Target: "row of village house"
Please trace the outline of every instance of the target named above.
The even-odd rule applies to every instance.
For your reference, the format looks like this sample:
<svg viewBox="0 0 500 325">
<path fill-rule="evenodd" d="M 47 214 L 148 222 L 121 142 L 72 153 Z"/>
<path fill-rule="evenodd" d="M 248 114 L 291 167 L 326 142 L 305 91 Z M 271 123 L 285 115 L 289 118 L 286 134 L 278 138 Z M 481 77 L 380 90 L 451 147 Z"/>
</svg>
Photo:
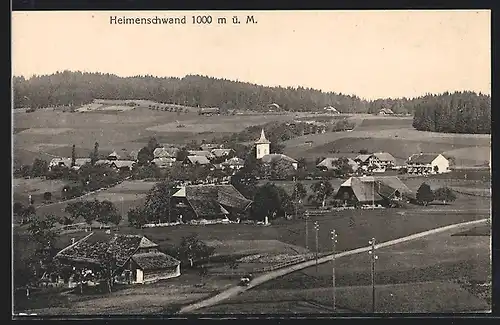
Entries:
<svg viewBox="0 0 500 325">
<path fill-rule="evenodd" d="M 398 166 L 396 159 L 388 152 L 377 152 L 370 154 L 361 154 L 353 159 L 349 158 L 348 162 L 354 172 L 358 171 L 378 173 L 382 173 L 389 169 L 406 168 L 408 174 L 429 174 L 444 173 L 450 171 L 450 161 L 441 154 L 423 153 L 414 154 L 408 158 L 405 166 Z M 198 150 L 191 150 L 182 164 L 191 165 L 211 166 L 217 169 L 223 169 L 238 170 L 244 166 L 244 160 L 234 156 L 234 150 L 226 148 L 213 144 L 202 144 Z M 299 168 L 297 160 L 283 154 L 270 153 L 270 142 L 266 137 L 263 129 L 260 138 L 255 142 L 256 150 L 256 158 L 266 164 L 282 160 L 288 161 L 295 169 Z M 177 160 L 177 155 L 180 149 L 172 145 L 154 149 L 152 163 L 161 168 L 171 167 Z M 116 152 L 112 152 L 106 159 L 97 161 L 96 164 L 107 164 L 117 169 L 132 169 L 136 163 L 137 153 L 128 154 L 129 159 L 123 159 Z M 339 158 L 326 158 L 317 165 L 318 169 L 329 170 L 337 168 L 336 162 Z M 71 167 L 71 158 L 53 158 L 49 164 L 49 168 L 56 166 L 62 166 Z M 90 158 L 76 158 L 73 168 L 77 169 L 86 163 L 90 163 Z M 221 162 L 216 164 L 214 160 Z"/>
</svg>

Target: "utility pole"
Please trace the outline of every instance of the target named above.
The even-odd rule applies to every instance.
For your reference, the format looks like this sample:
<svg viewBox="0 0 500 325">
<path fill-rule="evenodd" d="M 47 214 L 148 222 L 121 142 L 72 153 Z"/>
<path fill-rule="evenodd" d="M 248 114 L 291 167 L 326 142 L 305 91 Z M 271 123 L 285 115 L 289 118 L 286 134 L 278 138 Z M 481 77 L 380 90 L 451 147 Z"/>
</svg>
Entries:
<svg viewBox="0 0 500 325">
<path fill-rule="evenodd" d="M 305 215 L 305 248 L 308 249 L 308 223 L 309 215 L 309 211 L 306 210 Z"/>
<path fill-rule="evenodd" d="M 378 258 L 378 257 L 375 253 L 375 249 L 376 249 L 375 245 L 376 241 L 373 237 L 369 242 L 370 246 L 371 244 L 371 250 L 370 248 L 369 253 L 371 256 L 371 272 L 372 292 L 372 313 L 375 313 L 375 263 Z"/>
<path fill-rule="evenodd" d="M 332 299 L 333 308 L 333 312 L 336 312 L 336 287 L 335 266 L 335 262 L 336 258 L 335 256 L 336 252 L 337 236 L 336 232 L 334 229 L 331 232 L 332 246 L 332 295 L 333 301 Z"/>
<path fill-rule="evenodd" d="M 168 221 L 170 225 L 171 222 L 171 189 L 169 186 L 168 191 Z"/>
<path fill-rule="evenodd" d="M 314 222 L 315 236 L 316 250 L 315 254 L 316 264 L 316 272 L 318 272 L 318 256 L 319 246 L 318 239 L 319 225 L 317 221 Z"/>
</svg>

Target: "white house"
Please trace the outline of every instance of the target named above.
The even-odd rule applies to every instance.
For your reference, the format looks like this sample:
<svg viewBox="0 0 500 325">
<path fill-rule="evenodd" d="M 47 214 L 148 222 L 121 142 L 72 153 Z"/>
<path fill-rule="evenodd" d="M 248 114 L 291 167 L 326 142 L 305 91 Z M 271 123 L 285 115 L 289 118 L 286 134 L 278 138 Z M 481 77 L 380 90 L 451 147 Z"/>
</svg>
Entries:
<svg viewBox="0 0 500 325">
<path fill-rule="evenodd" d="M 421 153 L 410 156 L 407 162 L 407 169 L 409 174 L 433 174 L 449 172 L 450 170 L 450 163 L 448 159 L 441 154 L 425 153 Z"/>
</svg>

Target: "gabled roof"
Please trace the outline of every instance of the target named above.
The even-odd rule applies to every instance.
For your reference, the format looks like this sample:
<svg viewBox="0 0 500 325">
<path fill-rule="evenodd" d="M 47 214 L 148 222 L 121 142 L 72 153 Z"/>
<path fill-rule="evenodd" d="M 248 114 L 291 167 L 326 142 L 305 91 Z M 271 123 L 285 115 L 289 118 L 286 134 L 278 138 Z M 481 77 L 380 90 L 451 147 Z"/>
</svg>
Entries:
<svg viewBox="0 0 500 325">
<path fill-rule="evenodd" d="M 224 207 L 232 208 L 243 211 L 253 202 L 247 199 L 231 185 L 211 185 L 187 185 L 172 195 L 175 197 L 182 198 L 186 198 L 189 203 L 198 217 L 207 217 L 222 216 L 228 214 L 228 211 Z"/>
<path fill-rule="evenodd" d="M 337 157 L 333 157 L 331 158 L 326 158 L 319 163 L 318 162 L 317 167 L 325 167 L 329 169 L 334 169 L 335 167 L 334 163 L 340 159 Z M 348 164 L 352 166 L 353 168 L 357 167 L 358 164 L 352 159 L 351 158 L 347 158 L 348 162 Z"/>
<path fill-rule="evenodd" d="M 78 166 L 82 166 L 86 164 L 86 163 L 90 163 L 91 161 L 91 159 L 89 158 L 76 158 L 75 161 L 75 165 Z"/>
<path fill-rule="evenodd" d="M 193 156 L 204 156 L 209 159 L 215 158 L 214 157 L 214 156 L 210 151 L 202 150 L 189 150 L 188 153 Z"/>
<path fill-rule="evenodd" d="M 271 143 L 266 137 L 264 132 L 264 128 L 263 130 L 262 128 L 260 138 L 254 143 L 257 144 L 269 144 Z"/>
<path fill-rule="evenodd" d="M 234 165 L 239 166 L 237 165 L 243 166 L 245 162 L 243 159 L 237 157 L 233 157 L 222 163 L 222 165 Z"/>
<path fill-rule="evenodd" d="M 433 163 L 431 162 L 441 154 L 437 153 L 421 153 L 419 154 L 415 154 L 409 157 L 408 161 L 409 163 L 424 164 L 428 164 Z"/>
<path fill-rule="evenodd" d="M 197 164 L 202 165 L 210 164 L 210 162 L 206 156 L 198 156 L 194 155 L 192 156 L 188 156 L 186 159 L 193 164 Z"/>
<path fill-rule="evenodd" d="M 391 109 L 387 108 L 383 108 L 378 112 L 381 113 L 390 114 L 394 114 L 394 113 Z"/>
<path fill-rule="evenodd" d="M 370 154 L 361 154 L 357 156 L 356 155 L 355 160 L 358 160 L 362 162 L 366 162 L 371 156 Z"/>
<path fill-rule="evenodd" d="M 283 154 L 267 154 L 269 155 L 265 155 L 261 158 L 262 162 L 266 163 L 270 163 L 280 161 L 278 160 L 283 160 L 287 161 L 291 163 L 296 163 L 298 162 L 294 159 L 290 157 Z"/>
<path fill-rule="evenodd" d="M 108 157 L 112 156 L 113 157 L 117 157 L 115 158 L 119 159 L 121 158 L 116 151 L 114 151 L 108 155 Z"/>
<path fill-rule="evenodd" d="M 229 154 L 235 150 L 232 149 L 214 149 L 210 152 L 216 157 L 222 157 Z"/>
<path fill-rule="evenodd" d="M 371 201 L 374 194 L 375 200 L 380 199 L 383 197 L 390 198 L 398 191 L 403 195 L 409 197 L 414 197 L 414 195 L 410 189 L 396 176 L 365 176 L 361 177 L 352 177 L 341 184 L 341 187 L 351 187 L 359 201 L 366 201 L 366 197 Z"/>
<path fill-rule="evenodd" d="M 175 158 L 179 150 L 178 148 L 172 147 L 162 147 L 160 148 L 156 148 L 153 152 L 154 157 L 157 158 Z"/>
<path fill-rule="evenodd" d="M 150 253 L 142 253 L 136 254 L 132 256 L 132 260 L 143 270 L 157 270 L 175 266 L 179 265 L 180 261 L 169 255 L 159 252 L 154 252 Z"/>
<path fill-rule="evenodd" d="M 377 158 L 382 161 L 390 161 L 395 162 L 396 160 L 390 153 L 386 152 L 376 152 L 378 153 L 374 153 L 371 155 Z"/>
<path fill-rule="evenodd" d="M 49 165 L 58 165 L 62 163 L 67 166 L 69 167 L 71 164 L 71 158 L 61 157 L 57 158 L 53 158 L 49 163 Z"/>
<path fill-rule="evenodd" d="M 220 148 L 220 145 L 211 143 L 205 143 L 200 145 L 200 149 L 205 151 L 208 150 L 214 149 L 216 148 Z"/>
<path fill-rule="evenodd" d="M 109 161 L 108 163 L 117 167 L 117 168 L 121 168 L 125 167 L 132 168 L 135 164 L 135 162 L 134 161 L 126 160 L 116 160 L 112 161 Z"/>
<path fill-rule="evenodd" d="M 56 254 L 56 258 L 68 261 L 89 263 L 100 266 L 102 262 L 106 260 L 106 255 L 110 254 L 116 258 L 117 267 L 123 266 L 136 252 L 142 244 L 145 247 L 156 247 L 153 242 L 141 235 L 134 235 L 116 234 L 112 235 L 91 233 L 90 235 L 67 247 Z"/>
</svg>

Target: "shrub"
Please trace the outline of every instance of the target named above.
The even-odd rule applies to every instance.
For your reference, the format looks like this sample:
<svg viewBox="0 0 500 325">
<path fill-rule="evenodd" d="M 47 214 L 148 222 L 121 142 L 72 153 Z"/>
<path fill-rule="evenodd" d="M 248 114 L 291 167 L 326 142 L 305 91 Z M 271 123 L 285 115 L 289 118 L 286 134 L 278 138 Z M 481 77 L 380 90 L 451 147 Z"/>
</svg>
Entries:
<svg viewBox="0 0 500 325">
<path fill-rule="evenodd" d="M 52 193 L 50 192 L 45 192 L 43 195 L 44 200 L 46 201 L 50 201 L 52 198 Z"/>
</svg>

